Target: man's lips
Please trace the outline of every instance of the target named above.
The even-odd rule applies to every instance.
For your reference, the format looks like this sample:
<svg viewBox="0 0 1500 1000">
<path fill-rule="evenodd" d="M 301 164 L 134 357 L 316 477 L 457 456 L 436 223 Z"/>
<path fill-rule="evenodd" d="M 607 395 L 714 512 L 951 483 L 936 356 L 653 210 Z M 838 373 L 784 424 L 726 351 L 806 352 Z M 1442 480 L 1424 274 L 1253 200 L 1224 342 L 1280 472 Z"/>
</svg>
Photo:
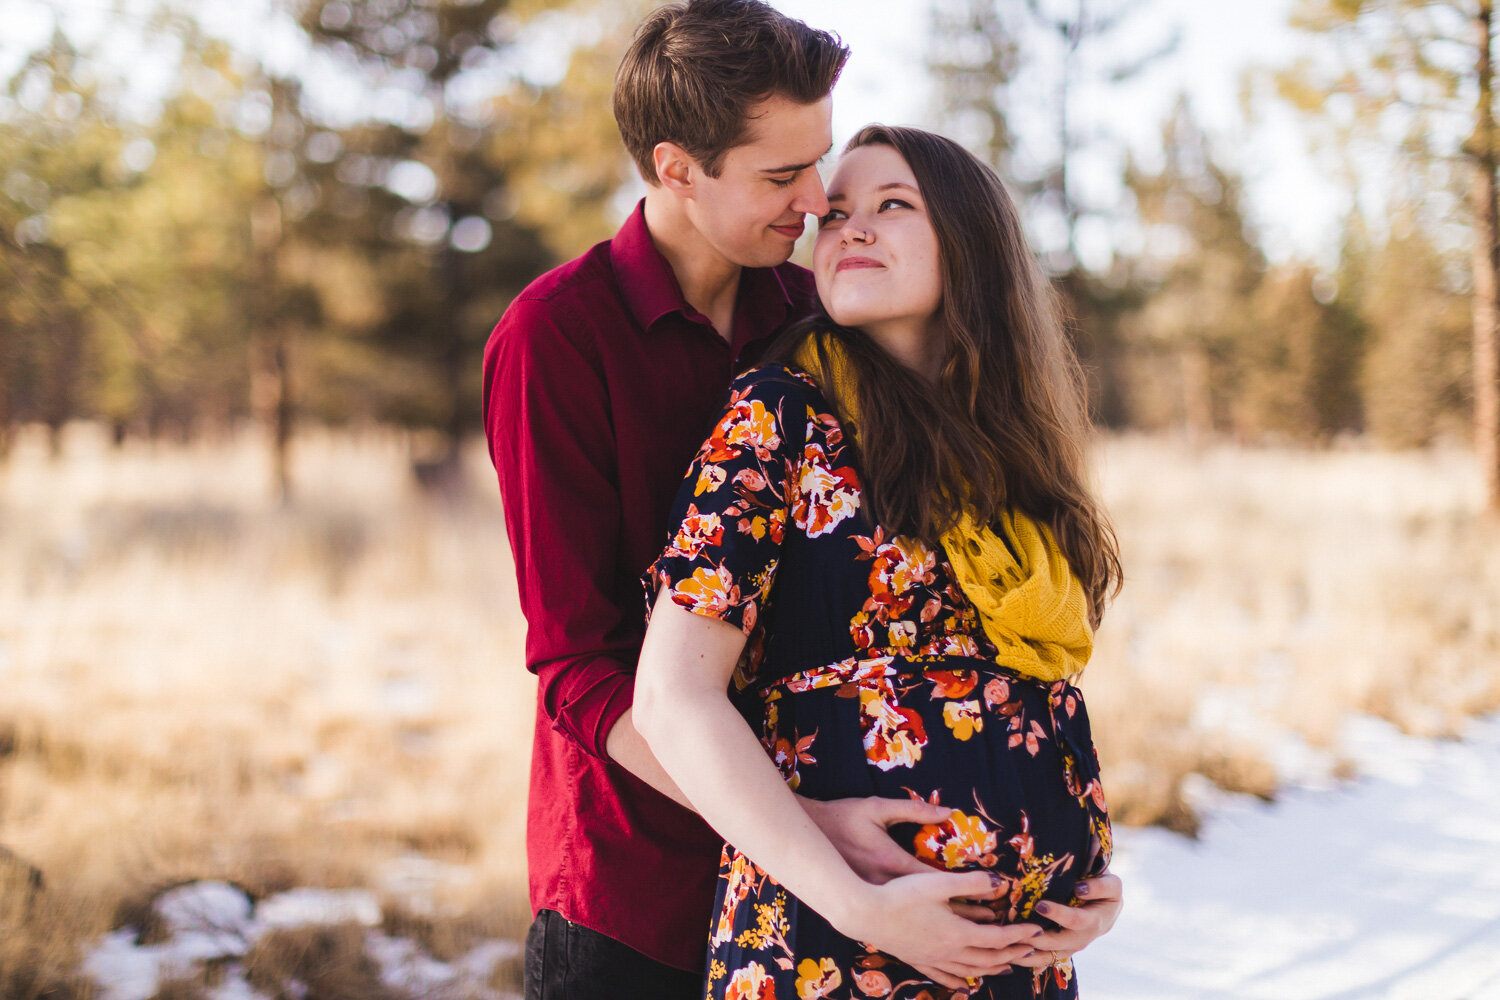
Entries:
<svg viewBox="0 0 1500 1000">
<path fill-rule="evenodd" d="M 835 273 L 851 269 L 868 269 L 885 267 L 882 263 L 871 258 L 859 256 L 852 256 L 841 259 L 835 267 Z"/>
<path fill-rule="evenodd" d="M 790 224 L 772 225 L 770 228 L 794 240 L 800 237 L 804 233 L 805 224 L 803 220 L 800 220 L 795 223 Z"/>
</svg>

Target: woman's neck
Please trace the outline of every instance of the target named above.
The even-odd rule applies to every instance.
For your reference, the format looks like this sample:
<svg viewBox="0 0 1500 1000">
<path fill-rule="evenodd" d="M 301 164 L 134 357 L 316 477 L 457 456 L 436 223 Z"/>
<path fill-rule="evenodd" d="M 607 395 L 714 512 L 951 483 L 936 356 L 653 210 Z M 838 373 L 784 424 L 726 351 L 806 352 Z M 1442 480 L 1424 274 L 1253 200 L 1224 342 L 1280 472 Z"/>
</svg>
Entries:
<svg viewBox="0 0 1500 1000">
<path fill-rule="evenodd" d="M 937 347 L 942 341 L 942 331 L 935 317 L 920 321 L 903 318 L 887 322 L 867 324 L 860 327 L 878 346 L 899 363 L 913 371 L 929 382 L 936 382 L 942 368 L 942 353 Z"/>
</svg>

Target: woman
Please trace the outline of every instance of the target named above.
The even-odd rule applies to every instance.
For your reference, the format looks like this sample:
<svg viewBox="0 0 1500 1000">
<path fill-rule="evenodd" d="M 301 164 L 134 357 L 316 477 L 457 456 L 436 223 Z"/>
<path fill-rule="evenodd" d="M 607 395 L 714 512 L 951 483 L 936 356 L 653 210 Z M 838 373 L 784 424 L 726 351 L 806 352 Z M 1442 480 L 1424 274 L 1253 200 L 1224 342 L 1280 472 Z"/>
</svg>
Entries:
<svg viewBox="0 0 1500 1000">
<path fill-rule="evenodd" d="M 657 596 L 637 675 L 634 721 L 683 794 L 727 840 L 707 963 L 710 998 L 1075 997 L 1072 965 L 1025 921 L 1061 916 L 1081 878 L 1102 873 L 1110 857 L 1110 830 L 1082 697 L 1066 680 L 1084 667 L 1105 601 L 1121 580 L 1114 537 L 1083 481 L 1086 418 L 1079 370 L 1057 324 L 1012 203 L 994 174 L 951 141 L 915 130 L 869 126 L 851 140 L 832 181 L 813 256 L 818 289 L 826 314 L 778 340 L 767 363 L 735 380 L 729 407 L 691 466 L 674 512 L 680 530 L 645 579 Z M 909 795 L 952 809 L 946 821 L 892 832 L 938 872 L 872 885 L 861 880 L 796 806 L 791 790 L 811 799 Z M 970 917 L 982 899 L 998 920 L 978 947 Z"/>
</svg>

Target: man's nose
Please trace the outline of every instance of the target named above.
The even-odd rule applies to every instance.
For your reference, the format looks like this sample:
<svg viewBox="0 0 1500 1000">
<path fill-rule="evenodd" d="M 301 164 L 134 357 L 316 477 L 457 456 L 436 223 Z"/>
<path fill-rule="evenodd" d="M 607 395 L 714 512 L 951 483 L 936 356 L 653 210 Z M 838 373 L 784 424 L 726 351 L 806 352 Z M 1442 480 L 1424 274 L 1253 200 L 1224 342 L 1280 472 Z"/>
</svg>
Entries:
<svg viewBox="0 0 1500 1000">
<path fill-rule="evenodd" d="M 792 205 L 794 209 L 820 218 L 829 212 L 829 204 L 822 181 L 817 169 L 813 167 L 806 171 L 799 181 L 797 196 Z"/>
</svg>

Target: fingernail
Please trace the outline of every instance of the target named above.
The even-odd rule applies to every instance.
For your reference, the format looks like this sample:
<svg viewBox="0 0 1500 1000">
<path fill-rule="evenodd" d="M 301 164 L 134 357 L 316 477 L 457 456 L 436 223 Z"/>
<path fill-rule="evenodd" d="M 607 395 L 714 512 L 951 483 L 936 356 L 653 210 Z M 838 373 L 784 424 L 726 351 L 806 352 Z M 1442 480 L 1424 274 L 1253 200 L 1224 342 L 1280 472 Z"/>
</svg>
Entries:
<svg viewBox="0 0 1500 1000">
<path fill-rule="evenodd" d="M 1045 915 L 1051 912 L 1052 904 L 1044 901 L 1037 903 L 1034 908 L 1035 912 Z"/>
<path fill-rule="evenodd" d="M 1007 882 L 999 875 L 992 873 L 987 873 L 991 883 L 992 889 L 998 891 L 1003 889 Z"/>
<path fill-rule="evenodd" d="M 1075 895 L 1082 897 L 1088 896 L 1090 892 L 1090 885 L 1086 882 L 1079 882 L 1074 886 Z"/>
<path fill-rule="evenodd" d="M 1009 975 L 1013 970 L 1011 966 L 1005 966 L 996 973 L 996 975 Z"/>
</svg>

